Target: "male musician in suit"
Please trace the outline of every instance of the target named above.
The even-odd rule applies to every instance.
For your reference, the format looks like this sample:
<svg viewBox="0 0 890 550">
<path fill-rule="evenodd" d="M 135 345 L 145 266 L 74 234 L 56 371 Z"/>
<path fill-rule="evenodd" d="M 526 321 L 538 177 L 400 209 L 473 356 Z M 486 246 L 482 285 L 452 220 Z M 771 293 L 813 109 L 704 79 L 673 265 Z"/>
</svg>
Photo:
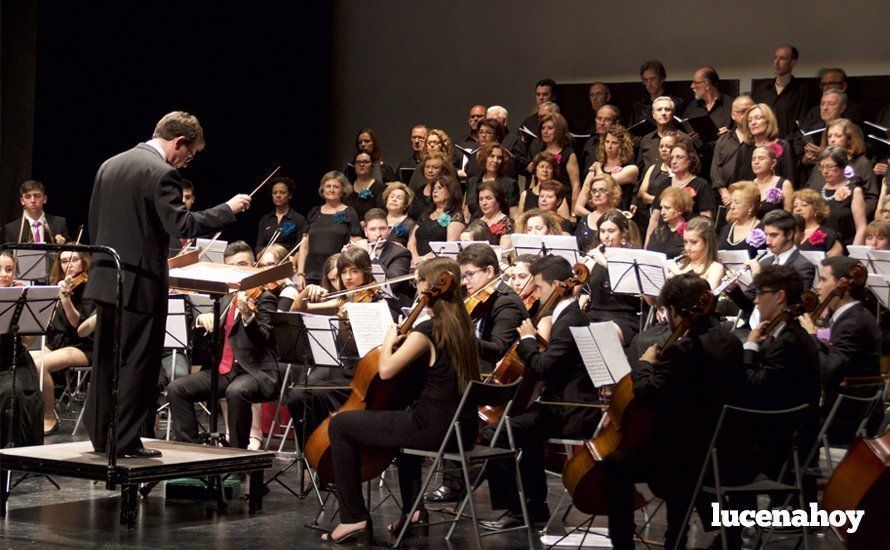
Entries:
<svg viewBox="0 0 890 550">
<path fill-rule="evenodd" d="M 771 211 L 764 217 L 763 226 L 766 247 L 771 255 L 759 261 L 750 260 L 747 264 L 751 270 L 751 274 L 755 277 L 765 266 L 772 265 L 790 266 L 799 273 L 802 278 L 805 290 L 811 288 L 815 277 L 815 266 L 799 252 L 795 243 L 795 232 L 797 225 L 793 215 L 787 211 L 779 209 Z M 743 291 L 737 286 L 730 291 L 729 296 L 744 312 L 751 314 L 754 309 L 755 290 L 753 286 Z"/>
<path fill-rule="evenodd" d="M 148 412 L 156 403 L 156 388 L 160 368 L 167 309 L 168 279 L 167 257 L 170 237 L 191 237 L 214 231 L 233 222 L 236 215 L 250 205 L 250 196 L 237 195 L 225 203 L 201 212 L 189 212 L 182 203 L 180 168 L 185 167 L 204 146 L 203 130 L 195 116 L 178 111 L 165 115 L 156 125 L 152 139 L 104 162 L 97 172 L 90 204 L 89 232 L 96 244 L 112 247 L 120 257 L 123 269 L 123 291 L 121 307 L 121 357 L 117 402 L 117 452 L 123 457 L 156 457 L 161 453 L 143 447 L 139 436 Z M 85 295 L 98 303 L 94 370 L 87 398 L 85 424 L 96 452 L 107 452 L 113 358 L 113 342 L 116 295 L 116 268 L 112 259 L 103 254 L 95 254 Z"/>
<path fill-rule="evenodd" d="M 875 393 L 875 387 L 844 388 L 840 385 L 847 376 L 876 376 L 880 374 L 880 345 L 879 334 L 874 316 L 860 303 L 866 288 L 861 287 L 846 290 L 842 295 L 832 298 L 827 307 L 830 314 L 830 337 L 827 344 L 816 337 L 817 331 L 812 319 L 808 315 L 802 318 L 802 323 L 818 347 L 824 394 L 822 415 L 827 416 L 839 394 L 869 396 Z M 842 278 L 849 280 L 851 269 L 860 264 L 858 260 L 844 256 L 823 259 L 816 288 L 821 300 L 827 299 L 835 289 Z M 859 424 L 867 412 L 856 406 L 850 406 L 839 409 L 828 439 L 834 443 L 850 443 Z M 883 416 L 882 407 L 877 407 L 872 413 L 867 429 L 870 434 L 877 428 Z"/>
<path fill-rule="evenodd" d="M 20 202 L 23 208 L 23 213 L 22 217 L 6 224 L 4 228 L 4 242 L 31 243 L 50 243 L 63 244 L 69 240 L 67 224 L 65 217 L 48 215 L 43 211 L 48 199 L 43 183 L 35 180 L 27 180 L 20 185 Z"/>
<path fill-rule="evenodd" d="M 502 290 L 498 283 L 494 288 L 492 296 L 475 311 L 470 314 L 475 327 L 480 357 L 480 372 L 489 374 L 519 337 L 517 328 L 528 315 L 518 295 L 510 290 Z M 460 266 L 464 285 L 468 296 L 472 296 L 501 275 L 497 256 L 490 245 L 478 243 L 469 245 L 458 254 L 457 261 Z M 465 488 L 459 470 L 447 470 L 443 476 L 443 485 L 426 495 L 427 502 L 444 502 L 458 500 L 463 497 Z"/>
<path fill-rule="evenodd" d="M 217 367 L 219 372 L 219 395 L 226 397 L 229 443 L 236 448 L 247 448 L 252 420 L 251 403 L 272 400 L 276 397 L 279 375 L 271 324 L 271 313 L 276 312 L 277 298 L 271 293 L 264 290 L 255 303 L 256 313 L 250 310 L 251 300 L 243 293 L 238 293 L 236 305 L 231 305 L 232 297 L 225 304 L 225 342 L 221 360 Z M 174 380 L 168 387 L 168 395 L 173 421 L 173 434 L 177 441 L 196 442 L 198 435 L 198 426 L 194 406 L 195 402 L 209 399 L 211 392 L 211 370 L 204 369 L 199 372 Z M 250 266 L 254 264 L 254 256 L 248 244 L 243 241 L 237 241 L 227 245 L 224 255 L 224 263 L 235 266 Z M 213 314 L 208 312 L 197 317 L 197 323 L 210 333 L 214 327 Z"/>
<path fill-rule="evenodd" d="M 511 417 L 510 422 L 516 444 L 523 451 L 520 466 L 522 482 L 526 497 L 531 522 L 544 522 L 550 516 L 546 502 L 547 492 L 544 457 L 545 441 L 552 437 L 588 438 L 592 436 L 600 415 L 599 408 L 570 406 L 574 403 L 593 404 L 596 400 L 596 394 L 570 330 L 574 326 L 587 326 L 588 321 L 575 299 L 568 292 L 554 308 L 551 337 L 546 351 L 540 351 L 534 325 L 527 318 L 519 328 L 520 340 L 517 349 L 518 354 L 537 379 L 544 382 L 541 400 L 549 402 L 565 402 L 568 406 L 533 404 L 525 412 Z M 500 465 L 490 465 L 487 470 L 492 509 L 506 509 L 507 513 L 498 520 L 483 523 L 484 528 L 501 529 L 522 524 L 521 506 L 513 469 Z M 533 263 L 530 269 L 538 298 L 543 301 L 573 276 L 572 267 L 567 260 L 558 256 L 546 256 Z M 483 442 L 489 442 L 493 436 L 494 426 L 489 426 L 482 432 Z"/>
<path fill-rule="evenodd" d="M 397 242 L 388 240 L 391 229 L 388 224 L 386 211 L 378 208 L 373 208 L 364 215 L 364 230 L 367 243 L 367 247 L 372 263 L 380 265 L 387 280 L 406 275 L 410 272 L 411 256 L 410 251 Z M 398 314 L 401 307 L 410 307 L 414 299 L 415 291 L 409 280 L 389 285 L 395 298 L 387 300 L 392 310 Z"/>
<path fill-rule="evenodd" d="M 666 349 L 654 344 L 647 349 L 632 372 L 634 400 L 641 406 L 652 410 L 654 425 L 650 426 L 651 436 L 642 443 L 624 452 L 616 451 L 602 461 L 605 482 L 604 495 L 609 511 L 609 533 L 614 549 L 634 549 L 634 521 L 633 492 L 635 482 L 647 482 L 654 493 L 664 499 L 667 507 L 667 527 L 665 548 L 672 548 L 679 536 L 688 503 L 692 495 L 705 453 L 723 405 L 737 400 L 737 394 L 743 384 L 742 343 L 720 325 L 715 315 L 704 315 L 691 321 L 686 337 Z M 658 305 L 666 310 L 672 330 L 681 325 L 683 316 L 697 308 L 702 295 L 710 292 L 707 282 L 694 274 L 682 274 L 667 280 L 658 299 Z"/>
</svg>

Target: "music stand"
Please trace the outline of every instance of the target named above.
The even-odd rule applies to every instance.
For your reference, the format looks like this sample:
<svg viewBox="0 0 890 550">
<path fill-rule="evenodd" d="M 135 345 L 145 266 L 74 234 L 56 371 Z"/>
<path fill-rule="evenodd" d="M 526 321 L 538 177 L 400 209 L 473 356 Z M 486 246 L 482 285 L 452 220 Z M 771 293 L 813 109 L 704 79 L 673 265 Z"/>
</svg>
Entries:
<svg viewBox="0 0 890 550">
<path fill-rule="evenodd" d="M 40 250 L 24 250 L 16 253 L 16 278 L 31 281 L 45 281 L 48 279 L 49 255 L 46 251 Z"/>
<path fill-rule="evenodd" d="M 514 233 L 510 237 L 516 255 L 528 254 L 544 256 L 551 255 L 556 255 L 564 258 L 573 265 L 579 262 L 582 255 L 578 249 L 576 237 L 569 235 L 535 235 Z"/>
<path fill-rule="evenodd" d="M 472 244 L 481 244 L 490 245 L 489 241 L 432 241 L 429 243 L 431 249 L 436 256 L 443 256 L 455 260 L 458 254 L 466 247 Z"/>
<path fill-rule="evenodd" d="M 177 353 L 185 353 L 189 349 L 188 328 L 188 320 L 186 308 L 186 296 L 168 298 L 168 315 L 166 320 L 164 349 L 172 351 L 171 362 L 171 367 L 168 385 L 176 379 Z M 166 440 L 170 441 L 172 419 L 172 415 L 169 409 L 166 428 Z M 169 401 L 157 409 L 157 413 L 169 408 Z"/>
</svg>

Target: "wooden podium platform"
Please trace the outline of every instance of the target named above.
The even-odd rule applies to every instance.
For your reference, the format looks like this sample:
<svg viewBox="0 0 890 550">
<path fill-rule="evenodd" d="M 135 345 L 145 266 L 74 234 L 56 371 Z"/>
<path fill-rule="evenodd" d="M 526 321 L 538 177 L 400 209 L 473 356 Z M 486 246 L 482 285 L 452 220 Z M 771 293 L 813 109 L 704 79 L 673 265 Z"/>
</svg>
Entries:
<svg viewBox="0 0 890 550">
<path fill-rule="evenodd" d="M 249 509 L 250 513 L 262 510 L 263 471 L 272 467 L 275 453 L 148 439 L 142 439 L 144 447 L 160 450 L 163 456 L 155 459 L 117 459 L 115 476 L 121 485 L 121 524 L 134 525 L 139 484 L 168 480 L 177 478 L 250 473 Z M 105 455 L 94 452 L 90 441 L 4 449 L 0 453 L 0 515 L 5 518 L 9 475 L 12 471 L 105 481 L 109 478 L 108 460 Z"/>
</svg>

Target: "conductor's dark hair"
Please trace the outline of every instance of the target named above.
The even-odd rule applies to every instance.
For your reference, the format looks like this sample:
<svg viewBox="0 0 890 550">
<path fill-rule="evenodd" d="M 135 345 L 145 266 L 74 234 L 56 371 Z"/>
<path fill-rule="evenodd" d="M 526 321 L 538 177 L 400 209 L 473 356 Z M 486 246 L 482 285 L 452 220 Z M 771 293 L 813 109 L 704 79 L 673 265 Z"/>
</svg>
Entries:
<svg viewBox="0 0 890 550">
<path fill-rule="evenodd" d="M 230 242 L 227 246 L 224 251 L 224 258 L 230 257 L 236 254 L 245 252 L 250 253 L 253 257 L 253 251 L 249 245 L 243 240 Z"/>
<path fill-rule="evenodd" d="M 530 273 L 535 276 L 540 274 L 543 280 L 549 283 L 555 280 L 563 281 L 569 279 L 573 276 L 572 269 L 572 265 L 564 258 L 560 256 L 551 255 L 542 257 L 530 265 Z"/>
<path fill-rule="evenodd" d="M 183 111 L 175 111 L 164 115 L 155 127 L 152 137 L 171 141 L 180 136 L 185 137 L 188 142 L 195 145 L 199 148 L 203 148 L 205 143 L 204 138 L 203 129 L 195 116 Z"/>
<path fill-rule="evenodd" d="M 673 308 L 678 311 L 691 310 L 700 304 L 700 296 L 705 292 L 710 292 L 710 287 L 707 281 L 694 273 L 684 273 L 668 279 L 663 287 L 658 299 L 658 307 Z"/>
<path fill-rule="evenodd" d="M 663 80 L 666 79 L 666 71 L 664 65 L 658 60 L 649 60 L 641 65 L 639 72 L 639 75 L 642 76 L 644 72 L 648 70 L 653 72 Z"/>
<path fill-rule="evenodd" d="M 793 267 L 785 265 L 770 265 L 764 267 L 754 278 L 754 286 L 759 290 L 769 290 L 776 291 L 781 290 L 785 292 L 786 302 L 789 305 L 799 304 L 804 286 L 803 278 Z"/>
<path fill-rule="evenodd" d="M 494 269 L 495 276 L 500 273 L 498 258 L 492 247 L 486 244 L 476 243 L 467 246 L 461 250 L 457 256 L 457 261 L 460 266 L 471 264 L 479 268 L 484 269 L 490 266 Z"/>
</svg>

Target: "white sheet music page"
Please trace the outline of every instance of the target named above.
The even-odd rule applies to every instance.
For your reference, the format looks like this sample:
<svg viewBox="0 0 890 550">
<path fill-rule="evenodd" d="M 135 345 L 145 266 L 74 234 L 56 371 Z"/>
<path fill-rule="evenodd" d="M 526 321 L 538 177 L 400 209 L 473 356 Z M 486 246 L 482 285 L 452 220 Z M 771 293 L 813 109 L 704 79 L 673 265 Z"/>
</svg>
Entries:
<svg viewBox="0 0 890 550">
<path fill-rule="evenodd" d="M 333 320 L 335 328 L 337 323 L 337 316 L 332 316 L 304 313 L 300 313 L 301 317 L 309 335 L 309 339 L 310 348 L 315 364 L 319 366 L 339 366 L 337 347 L 331 329 Z"/>
<path fill-rule="evenodd" d="M 744 267 L 745 263 L 751 259 L 747 250 L 718 250 L 717 253 L 719 262 L 724 265 L 727 271 L 737 272 Z M 749 270 L 747 271 L 740 276 L 738 283 L 742 290 L 746 289 L 754 282 Z"/>
<path fill-rule="evenodd" d="M 349 318 L 359 357 L 363 357 L 371 350 L 381 345 L 385 336 L 393 322 L 392 315 L 386 302 L 381 300 L 373 303 L 347 303 L 345 307 Z"/>
<path fill-rule="evenodd" d="M 878 299 L 883 307 L 890 309 L 890 284 L 887 277 L 879 274 L 872 274 L 868 274 L 867 282 L 867 286 Z"/>
<path fill-rule="evenodd" d="M 256 273 L 256 270 L 240 269 L 234 266 L 216 267 L 214 265 L 196 264 L 185 267 L 170 269 L 169 276 L 173 277 L 197 280 L 202 281 L 210 281 L 226 283 L 238 283 L 247 277 Z"/>
<path fill-rule="evenodd" d="M 609 322 L 593 323 L 586 327 L 569 327 L 592 382 L 595 387 L 617 383 L 624 376 L 630 372 L 630 366 L 618 338 L 615 323 Z"/>
<path fill-rule="evenodd" d="M 608 263 L 610 285 L 613 293 L 639 295 L 641 290 L 644 295 L 657 296 L 664 284 L 666 277 L 666 255 L 662 253 L 644 250 L 623 248 L 607 248 L 604 253 Z M 635 273 L 638 268 L 639 274 Z"/>
</svg>

